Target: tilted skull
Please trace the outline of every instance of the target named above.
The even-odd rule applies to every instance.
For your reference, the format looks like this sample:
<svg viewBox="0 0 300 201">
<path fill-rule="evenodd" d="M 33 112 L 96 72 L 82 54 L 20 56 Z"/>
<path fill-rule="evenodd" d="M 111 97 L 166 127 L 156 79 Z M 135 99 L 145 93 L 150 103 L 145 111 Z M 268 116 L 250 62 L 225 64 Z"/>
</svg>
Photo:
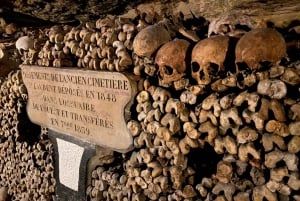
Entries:
<svg viewBox="0 0 300 201">
<path fill-rule="evenodd" d="M 135 37 L 133 41 L 133 52 L 137 55 L 143 57 L 151 57 L 154 52 L 163 44 L 171 40 L 171 38 L 170 34 L 167 29 L 166 29 L 162 23 L 159 23 L 154 25 L 150 25 L 140 31 Z"/>
<path fill-rule="evenodd" d="M 229 37 L 225 36 L 212 36 L 214 37 L 207 38 L 198 42 L 195 46 L 192 51 L 191 69 L 192 77 L 196 80 L 199 85 L 207 85 L 211 83 L 214 77 L 218 76 L 218 73 L 225 70 L 224 61 L 225 63 L 226 56 L 229 49 Z"/>
<path fill-rule="evenodd" d="M 269 28 L 263 28 L 261 29 L 255 29 L 247 33 L 241 37 L 236 46 L 235 52 L 236 58 L 236 71 L 239 72 L 247 69 L 253 71 L 258 70 L 266 66 L 272 65 L 280 61 L 284 57 L 286 56 L 286 44 L 284 39 L 282 35 L 277 31 L 273 29 Z"/>
<path fill-rule="evenodd" d="M 164 44 L 158 51 L 155 58 L 155 62 L 158 67 L 158 69 L 159 85 L 167 87 L 171 85 L 173 83 L 172 82 L 180 80 L 185 74 L 186 72 L 188 51 L 191 44 L 187 41 L 182 39 L 175 39 L 172 41 L 170 41 Z"/>
<path fill-rule="evenodd" d="M 232 35 L 241 34 L 247 30 L 255 28 L 260 25 L 252 18 L 248 15 L 242 14 L 239 12 L 231 12 L 229 13 L 225 13 L 218 16 L 210 22 L 208 29 L 208 37 L 210 37 L 214 35 Z"/>
</svg>

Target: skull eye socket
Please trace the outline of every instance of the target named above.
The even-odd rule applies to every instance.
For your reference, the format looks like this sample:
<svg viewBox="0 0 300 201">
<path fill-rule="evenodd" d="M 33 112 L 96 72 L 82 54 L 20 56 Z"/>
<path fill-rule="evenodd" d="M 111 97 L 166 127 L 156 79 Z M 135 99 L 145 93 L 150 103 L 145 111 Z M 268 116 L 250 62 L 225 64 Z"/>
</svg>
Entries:
<svg viewBox="0 0 300 201">
<path fill-rule="evenodd" d="M 210 63 L 210 74 L 213 74 L 214 75 L 218 73 L 219 69 L 219 65 L 214 63 Z"/>
<path fill-rule="evenodd" d="M 172 75 L 173 73 L 173 68 L 167 65 L 165 65 L 164 68 L 164 73 L 168 75 Z"/>
<path fill-rule="evenodd" d="M 261 70 L 266 70 L 270 68 L 271 66 L 271 62 L 267 61 L 260 61 L 259 63 L 261 67 L 260 71 Z"/>
<path fill-rule="evenodd" d="M 239 71 L 249 71 L 250 70 L 248 66 L 245 62 L 240 62 L 236 63 L 237 66 Z"/>
<path fill-rule="evenodd" d="M 200 69 L 200 65 L 196 62 L 192 62 L 191 66 L 192 64 L 192 72 L 198 72 Z"/>
</svg>

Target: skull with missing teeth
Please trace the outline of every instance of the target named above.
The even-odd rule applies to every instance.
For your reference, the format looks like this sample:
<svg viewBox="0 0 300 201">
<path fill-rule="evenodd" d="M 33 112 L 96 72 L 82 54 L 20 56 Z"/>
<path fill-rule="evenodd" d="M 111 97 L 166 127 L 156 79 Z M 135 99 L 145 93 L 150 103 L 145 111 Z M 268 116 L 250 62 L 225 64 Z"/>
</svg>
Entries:
<svg viewBox="0 0 300 201">
<path fill-rule="evenodd" d="M 213 37 L 207 38 L 198 42 L 192 51 L 192 59 L 191 63 L 192 77 L 196 80 L 199 85 L 207 85 L 211 83 L 213 79 L 217 77 L 219 72 L 221 72 L 225 70 L 224 64 L 226 57 L 229 45 L 229 37 L 225 36 L 215 36 Z"/>
<path fill-rule="evenodd" d="M 175 40 L 168 42 L 161 47 L 158 51 L 155 58 L 155 63 L 156 63 L 158 67 L 159 79 L 159 85 L 167 87 L 171 86 L 172 83 L 179 80 L 185 75 L 186 71 L 187 63 L 186 64 L 187 58 L 187 54 L 190 44 L 188 41 L 181 39 L 175 39 Z"/>
</svg>

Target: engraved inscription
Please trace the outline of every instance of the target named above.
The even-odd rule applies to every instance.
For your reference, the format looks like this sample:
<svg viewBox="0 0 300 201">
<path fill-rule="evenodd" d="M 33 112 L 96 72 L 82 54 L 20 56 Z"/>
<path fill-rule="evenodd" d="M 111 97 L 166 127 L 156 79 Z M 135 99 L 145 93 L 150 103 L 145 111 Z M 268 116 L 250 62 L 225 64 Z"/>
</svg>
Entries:
<svg viewBox="0 0 300 201">
<path fill-rule="evenodd" d="M 62 133 L 80 138 L 80 139 L 119 151 L 124 152 L 130 149 L 132 145 L 132 138 L 126 126 L 125 116 L 125 112 L 136 92 L 136 88 L 135 83 L 128 77 L 120 73 L 114 72 L 99 72 L 75 69 L 62 69 L 46 67 L 30 66 L 22 66 L 22 76 L 28 91 L 29 98 L 27 106 L 28 117 L 35 123 L 45 126 Z"/>
</svg>

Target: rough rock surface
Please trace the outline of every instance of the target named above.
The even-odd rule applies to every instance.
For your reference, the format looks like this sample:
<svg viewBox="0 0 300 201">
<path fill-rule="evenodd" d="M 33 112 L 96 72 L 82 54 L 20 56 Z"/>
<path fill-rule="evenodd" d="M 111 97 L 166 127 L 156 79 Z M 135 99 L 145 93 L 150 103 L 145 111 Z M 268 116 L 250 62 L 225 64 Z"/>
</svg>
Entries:
<svg viewBox="0 0 300 201">
<path fill-rule="evenodd" d="M 233 10 L 236 12 L 246 14 L 252 16 L 258 20 L 263 20 L 270 21 L 278 25 L 285 25 L 291 21 L 299 19 L 300 15 L 300 5 L 298 0 L 281 1 L 279 0 L 268 1 L 256 0 L 243 0 L 239 1 L 235 0 L 187 0 L 183 1 L 173 0 L 153 0 L 155 1 L 143 0 L 132 1 L 120 0 L 115 1 L 109 0 L 100 1 L 92 0 L 85 1 L 79 0 L 56 0 L 52 1 L 40 0 L 18 0 L 14 1 L 4 0 L 0 8 L 2 7 L 2 12 L 0 12 L 0 17 L 6 17 L 12 20 L 22 20 L 17 14 L 24 14 L 44 20 L 49 21 L 62 23 L 84 21 L 88 19 L 95 19 L 108 14 L 112 14 L 116 15 L 127 13 L 134 14 L 138 8 L 144 12 L 154 11 L 160 14 L 163 13 L 167 15 L 182 12 L 185 16 L 189 17 L 193 15 L 202 16 L 210 20 L 219 15 Z M 18 13 L 12 14 L 12 11 Z"/>
</svg>

